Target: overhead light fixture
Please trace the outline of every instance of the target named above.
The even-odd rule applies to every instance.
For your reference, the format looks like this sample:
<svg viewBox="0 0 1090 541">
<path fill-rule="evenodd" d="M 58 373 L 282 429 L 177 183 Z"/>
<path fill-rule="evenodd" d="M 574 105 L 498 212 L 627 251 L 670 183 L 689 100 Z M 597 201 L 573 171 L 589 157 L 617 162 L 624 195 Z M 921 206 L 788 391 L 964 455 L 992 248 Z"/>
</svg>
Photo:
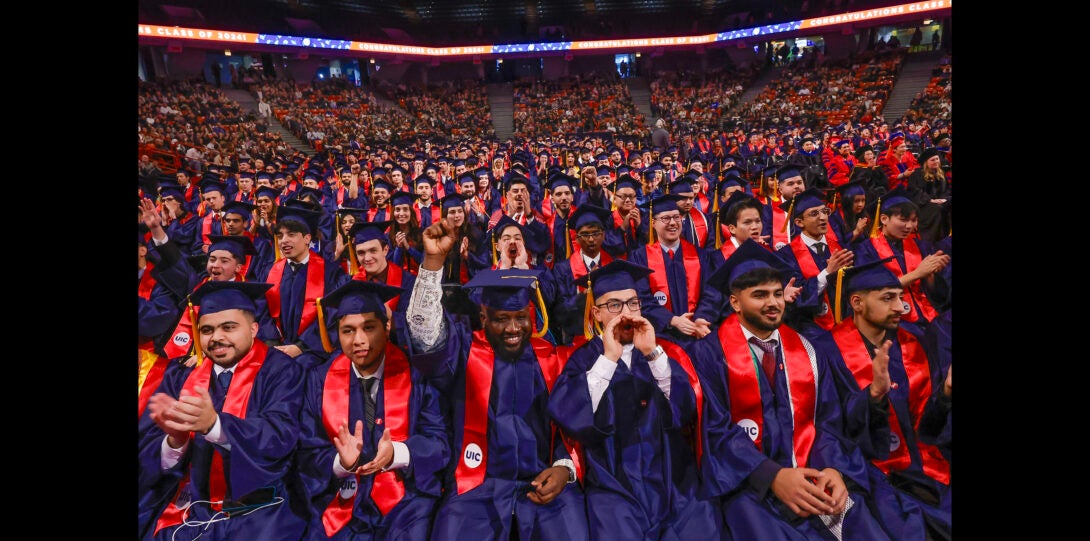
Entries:
<svg viewBox="0 0 1090 541">
<path fill-rule="evenodd" d="M 224 50 L 224 55 L 229 57 L 232 55 L 231 50 L 227 49 Z"/>
<path fill-rule="evenodd" d="M 371 64 L 375 64 L 376 62 L 377 61 L 373 58 L 371 58 L 370 61 Z"/>
<path fill-rule="evenodd" d="M 929 25 L 933 23 L 934 21 L 931 19 L 926 19 L 928 20 L 924 20 L 923 23 L 925 25 Z"/>
<path fill-rule="evenodd" d="M 501 64 L 503 63 L 503 59 L 501 58 L 499 59 L 497 59 L 497 64 Z"/>
<path fill-rule="evenodd" d="M 640 58 L 641 57 L 641 53 L 640 52 L 636 52 L 635 55 L 636 58 Z"/>
</svg>

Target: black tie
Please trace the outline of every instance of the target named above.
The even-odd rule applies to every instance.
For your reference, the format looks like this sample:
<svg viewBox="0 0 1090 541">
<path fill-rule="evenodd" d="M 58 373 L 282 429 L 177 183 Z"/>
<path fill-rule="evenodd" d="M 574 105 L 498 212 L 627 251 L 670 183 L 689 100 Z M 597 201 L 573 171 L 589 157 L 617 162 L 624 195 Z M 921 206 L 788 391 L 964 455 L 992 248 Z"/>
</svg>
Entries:
<svg viewBox="0 0 1090 541">
<path fill-rule="evenodd" d="M 212 397 L 214 407 L 217 411 L 221 411 L 223 406 L 228 389 L 233 377 L 233 371 L 223 370 L 217 377 L 217 386 L 214 394 Z"/>
<path fill-rule="evenodd" d="M 814 246 L 818 255 L 825 257 L 826 253 L 826 244 L 822 242 L 814 243 Z"/>
<path fill-rule="evenodd" d="M 370 434 L 374 427 L 375 421 L 375 403 L 371 391 L 378 378 L 360 378 L 361 380 L 364 397 L 364 420 L 367 434 Z"/>
<path fill-rule="evenodd" d="M 290 261 L 288 262 L 291 268 L 293 274 L 297 273 L 299 270 L 300 265 L 302 264 L 294 261 Z"/>
<path fill-rule="evenodd" d="M 589 267 L 588 267 L 590 272 L 592 272 L 598 268 L 598 264 L 597 262 L 592 260 L 590 263 Z"/>
</svg>

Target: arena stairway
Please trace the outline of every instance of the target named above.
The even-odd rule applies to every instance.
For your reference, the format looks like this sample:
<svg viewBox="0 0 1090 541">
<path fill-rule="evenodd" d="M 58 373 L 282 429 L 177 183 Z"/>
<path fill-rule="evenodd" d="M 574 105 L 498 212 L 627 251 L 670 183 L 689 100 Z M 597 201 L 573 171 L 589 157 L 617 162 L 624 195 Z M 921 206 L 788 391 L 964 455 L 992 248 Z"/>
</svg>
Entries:
<svg viewBox="0 0 1090 541">
<path fill-rule="evenodd" d="M 638 111 L 644 116 L 644 126 L 650 129 L 654 127 L 654 118 L 651 107 L 651 90 L 648 81 L 642 77 L 630 77 L 625 79 L 631 98 Z"/>
<path fill-rule="evenodd" d="M 268 119 L 268 128 L 280 134 L 283 141 L 295 149 L 308 155 L 314 154 L 314 149 L 305 142 L 297 137 L 282 125 L 274 115 Z M 222 91 L 228 98 L 238 103 L 244 111 L 251 112 L 258 117 L 258 102 L 255 95 L 246 90 L 239 89 L 223 88 Z"/>
<path fill-rule="evenodd" d="M 909 54 L 905 60 L 889 97 L 882 111 L 882 115 L 891 127 L 900 120 L 911 104 L 916 94 L 925 91 L 932 77 L 932 71 L 937 67 L 944 53 L 940 50 Z"/>
<path fill-rule="evenodd" d="M 509 83 L 495 83 L 487 85 L 487 89 L 492 121 L 498 141 L 503 141 L 509 138 L 513 138 L 514 131 L 513 118 L 513 85 Z"/>
</svg>

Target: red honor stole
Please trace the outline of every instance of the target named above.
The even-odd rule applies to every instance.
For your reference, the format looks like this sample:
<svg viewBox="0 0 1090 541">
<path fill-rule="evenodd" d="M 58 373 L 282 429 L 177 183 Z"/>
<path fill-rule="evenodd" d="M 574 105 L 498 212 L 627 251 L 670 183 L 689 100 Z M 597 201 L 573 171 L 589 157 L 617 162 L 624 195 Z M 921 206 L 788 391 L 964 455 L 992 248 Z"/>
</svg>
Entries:
<svg viewBox="0 0 1090 541">
<path fill-rule="evenodd" d="M 930 370 L 926 356 L 918 340 L 904 329 L 897 329 L 897 338 L 901 351 L 902 361 L 909 381 L 908 404 L 912 425 L 917 431 L 920 419 L 931 394 Z M 831 331 L 846 365 L 852 373 L 861 389 L 873 382 L 872 360 L 853 320 L 849 319 L 842 322 Z M 906 440 L 894 408 L 889 407 L 889 422 L 892 434 L 897 438 L 898 446 L 890 451 L 890 457 L 884 460 L 872 459 L 873 463 L 884 473 L 907 469 L 911 463 L 911 457 L 907 448 Z M 935 446 L 926 444 L 916 438 L 922 461 L 923 470 L 930 477 L 946 485 L 950 484 L 950 466 Z"/>
<path fill-rule="evenodd" d="M 466 366 L 465 415 L 463 426 L 462 448 L 458 460 L 455 476 L 458 494 L 462 494 L 477 487 L 484 481 L 486 470 L 488 451 L 488 410 L 495 354 L 483 331 L 474 331 Z M 542 339 L 531 338 L 530 341 L 547 387 L 550 391 L 562 368 L 554 346 Z M 469 459 L 477 465 L 468 466 Z"/>
<path fill-rule="evenodd" d="M 555 223 L 560 213 L 555 211 L 544 215 L 545 220 L 550 236 L 550 247 L 549 252 L 546 257 L 545 263 L 551 268 L 554 263 L 560 259 L 554 254 L 555 248 Z M 579 249 L 578 245 L 573 242 L 576 233 L 567 222 L 571 215 L 576 210 L 576 206 L 571 206 L 567 214 L 567 218 L 563 218 L 565 221 L 565 231 L 568 235 L 567 244 L 572 247 L 571 255 L 566 258 L 571 259 Z"/>
<path fill-rule="evenodd" d="M 696 409 L 696 425 L 692 431 L 692 439 L 691 444 L 695 454 L 698 467 L 702 456 L 702 426 L 703 392 L 695 368 L 689 355 L 678 345 L 669 341 L 657 339 L 658 345 L 662 346 L 668 357 L 672 358 L 678 362 L 686 373 L 689 383 L 694 392 Z"/>
<path fill-rule="evenodd" d="M 724 352 L 728 371 L 728 388 L 731 415 L 737 425 L 748 420 L 756 425 L 756 435 L 750 435 L 758 447 L 763 450 L 763 413 L 760 386 L 758 376 L 760 361 L 754 358 L 749 344 L 742 331 L 737 313 L 731 313 L 720 326 L 718 333 L 719 340 Z M 806 467 L 809 455 L 815 439 L 816 383 L 809 357 L 798 334 L 782 324 L 779 329 L 782 349 L 786 367 L 793 422 L 793 448 L 795 465 L 799 467 Z"/>
<path fill-rule="evenodd" d="M 202 220 L 201 230 L 202 240 L 202 244 L 210 244 L 209 235 L 214 234 L 212 231 L 212 225 L 213 221 L 218 221 L 218 216 L 216 211 L 210 211 L 209 214 L 205 215 Z M 221 225 L 221 230 L 219 234 L 223 233 Z"/>
<path fill-rule="evenodd" d="M 317 318 L 316 305 L 316 300 L 323 295 L 325 260 L 311 249 L 308 264 L 303 304 L 297 333 L 301 336 L 303 332 Z M 266 298 L 270 316 L 274 318 L 282 329 L 280 322 L 281 309 L 280 294 L 281 279 L 288 259 L 283 257 L 272 266 L 267 278 L 267 283 L 272 283 L 273 287 L 266 291 Z"/>
<path fill-rule="evenodd" d="M 802 239 L 802 234 L 792 240 L 789 246 L 797 261 L 805 279 L 816 277 L 824 269 L 819 269 L 814 255 Z M 823 309 L 822 313 L 814 317 L 815 323 L 825 330 L 831 330 L 835 322 L 828 298 L 828 286 L 822 297 Z M 825 239 L 830 255 L 843 249 L 833 236 L 826 234 Z"/>
<path fill-rule="evenodd" d="M 153 341 L 147 341 L 138 345 L 138 353 L 142 371 L 146 365 L 147 370 L 140 385 L 138 400 L 138 416 L 141 416 L 150 397 L 159 386 L 166 368 L 169 363 L 169 359 L 158 355 L 155 351 Z"/>
<path fill-rule="evenodd" d="M 387 343 L 385 351 L 385 363 L 383 381 L 383 405 L 385 413 L 384 419 L 376 419 L 376 432 L 384 426 L 390 429 L 392 441 L 404 442 L 409 438 L 408 407 L 412 382 L 407 358 L 399 348 Z M 340 424 L 350 420 L 349 407 L 350 385 L 355 383 L 356 378 L 351 367 L 351 360 L 342 353 L 332 361 L 324 382 L 322 406 L 322 421 L 330 441 L 337 435 Z M 374 474 L 370 496 L 383 516 L 387 515 L 401 500 L 405 493 L 404 484 L 396 472 L 391 470 Z M 321 516 L 327 536 L 332 536 L 350 522 L 357 491 L 353 491 L 346 499 L 339 493 L 328 505 Z"/>
<path fill-rule="evenodd" d="M 670 297 L 669 288 L 665 266 L 665 259 L 662 246 L 658 241 L 646 247 L 647 261 L 647 266 L 654 271 L 648 278 L 651 291 L 658 300 L 658 294 L 662 292 L 665 296 L 665 303 L 660 302 L 668 311 L 673 311 L 673 301 Z M 687 290 L 687 306 L 684 312 L 694 312 L 698 302 L 700 291 L 701 270 L 699 256 L 695 246 L 684 239 L 680 239 L 680 248 L 682 252 Z"/>
<path fill-rule="evenodd" d="M 772 240 L 771 245 L 774 250 L 778 243 L 788 244 L 789 240 L 788 236 L 789 230 L 789 226 L 785 229 L 785 223 L 787 220 L 787 214 L 785 210 L 778 208 L 778 206 L 774 201 L 770 203 L 772 219 Z"/>
<path fill-rule="evenodd" d="M 259 340 L 255 340 L 249 353 L 236 364 L 231 384 L 228 390 L 220 413 L 233 415 L 241 419 L 245 418 L 248 403 L 255 378 L 266 358 L 268 347 Z M 215 502 L 224 500 L 226 489 L 222 459 L 219 449 L 214 447 L 213 455 L 209 473 L 209 491 L 208 500 Z M 183 510 L 176 505 L 177 498 L 185 490 L 190 479 L 188 472 L 180 482 L 175 497 L 159 517 L 154 534 L 158 533 L 161 529 L 182 523 Z M 214 361 L 206 360 L 192 370 L 183 385 L 182 390 L 197 396 L 196 388 L 209 389 Z M 215 510 L 223 505 L 219 503 L 210 505 Z M 194 434 L 190 433 L 190 439 L 194 439 Z"/>
<path fill-rule="evenodd" d="M 621 229 L 624 235 L 626 245 L 636 240 L 636 230 L 635 221 L 630 219 L 626 221 L 622 216 L 619 209 L 613 210 L 613 218 L 614 228 Z"/>
<path fill-rule="evenodd" d="M 906 290 L 913 302 L 907 303 L 909 309 L 907 314 L 903 316 L 905 321 L 914 322 L 919 320 L 921 315 L 929 321 L 935 319 L 938 315 L 921 289 L 920 281 L 916 280 Z M 911 271 L 918 267 L 922 259 L 917 243 L 912 238 L 905 238 L 903 242 L 905 264 L 906 270 Z M 876 238 L 870 239 L 877 252 L 879 259 L 884 259 L 895 255 L 886 235 L 881 235 Z M 884 264 L 899 279 L 904 273 L 895 257 Z"/>
<path fill-rule="evenodd" d="M 696 234 L 696 239 L 701 246 L 705 245 L 706 243 L 708 232 L 708 225 L 706 217 L 694 206 L 694 207 L 690 209 L 689 216 L 691 222 L 695 228 Z"/>
<path fill-rule="evenodd" d="M 581 249 L 577 244 L 569 260 L 573 281 L 575 281 L 588 274 L 588 270 L 582 256 Z M 600 250 L 599 268 L 607 264 L 613 260 L 605 250 Z M 577 286 L 577 291 L 581 293 L 586 291 L 586 287 Z"/>
<path fill-rule="evenodd" d="M 403 272 L 402 268 L 388 263 L 387 268 L 386 284 L 398 288 L 402 287 Z M 366 281 L 375 281 L 369 277 L 362 267 L 358 273 L 352 277 L 353 280 Z M 396 308 L 399 302 L 400 294 L 386 302 L 386 306 L 393 312 Z"/>
<path fill-rule="evenodd" d="M 190 311 L 187 309 L 183 309 L 179 321 L 171 335 L 171 339 L 164 344 L 163 349 L 168 358 L 173 358 L 184 355 L 189 351 L 193 341 L 197 338 L 193 330 L 193 322 L 190 318 Z M 194 291 L 209 280 L 206 276 L 194 289 Z M 194 306 L 193 309 L 195 315 L 199 318 L 199 306 Z"/>
<path fill-rule="evenodd" d="M 145 267 L 144 272 L 139 281 L 138 286 L 138 295 L 145 300 L 150 300 L 151 293 L 156 283 L 156 279 L 152 276 L 152 272 L 155 266 L 152 262 L 148 261 Z"/>
</svg>

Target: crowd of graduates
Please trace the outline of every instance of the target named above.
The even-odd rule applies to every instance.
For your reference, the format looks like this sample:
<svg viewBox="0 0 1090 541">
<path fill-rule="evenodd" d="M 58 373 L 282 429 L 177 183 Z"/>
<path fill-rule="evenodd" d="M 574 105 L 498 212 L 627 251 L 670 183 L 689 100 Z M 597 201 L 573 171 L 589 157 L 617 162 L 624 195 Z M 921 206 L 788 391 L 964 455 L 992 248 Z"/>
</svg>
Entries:
<svg viewBox="0 0 1090 541">
<path fill-rule="evenodd" d="M 952 136 L 950 123 L 914 131 L 851 120 L 759 129 L 706 130 L 654 148 L 634 124 L 631 139 L 576 134 L 557 138 L 559 118 L 584 123 L 625 85 L 591 78 L 579 84 L 537 83 L 515 91 L 537 111 L 513 142 L 473 139 L 393 144 L 367 135 L 382 126 L 356 124 L 366 115 L 332 115 L 367 103 L 365 96 L 279 82 L 261 87 L 263 98 L 307 128 L 329 130 L 309 155 L 245 129 L 226 129 L 240 116 L 214 88 L 192 82 L 180 87 L 140 86 L 140 136 L 149 145 L 216 145 L 231 158 L 193 160 L 173 173 L 148 171 L 139 181 L 139 535 L 145 539 L 950 539 L 951 529 Z M 859 83 L 846 70 L 824 73 L 849 94 Z"/>
</svg>

